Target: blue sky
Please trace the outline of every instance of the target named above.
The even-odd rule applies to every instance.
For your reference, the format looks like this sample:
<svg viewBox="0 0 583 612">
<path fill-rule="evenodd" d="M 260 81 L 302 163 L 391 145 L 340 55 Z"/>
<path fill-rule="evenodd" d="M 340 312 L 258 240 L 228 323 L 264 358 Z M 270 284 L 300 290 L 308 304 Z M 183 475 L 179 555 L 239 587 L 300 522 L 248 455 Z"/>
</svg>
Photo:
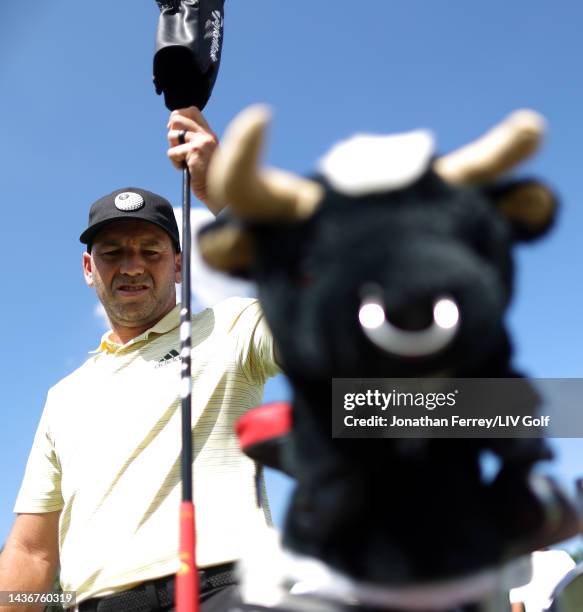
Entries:
<svg viewBox="0 0 583 612">
<path fill-rule="evenodd" d="M 360 3 L 344 0 L 227 0 L 225 44 L 221 74 L 205 116 L 220 136 L 235 113 L 253 102 L 266 102 L 275 109 L 268 163 L 299 172 L 309 172 L 332 143 L 357 131 L 384 133 L 427 127 L 434 129 L 442 152 L 469 141 L 513 109 L 530 106 L 548 117 L 549 137 L 541 153 L 524 167 L 524 173 L 544 176 L 562 197 L 561 217 L 553 233 L 542 242 L 519 248 L 517 294 L 508 319 L 516 344 L 516 364 L 535 377 L 583 377 L 583 186 L 581 168 L 583 88 L 581 75 L 583 6 L 573 0 L 554 4 L 541 0 L 479 3 L 382 0 Z M 91 202 L 116 188 L 134 184 L 156 191 L 179 204 L 181 178 L 166 159 L 166 109 L 151 85 L 152 51 L 158 12 L 154 0 L 102 0 L 95 2 L 30 0 L 24 12 L 18 4 L 3 2 L 0 11 L 0 159 L 2 312 L 4 347 L 0 354 L 3 405 L 0 410 L 2 479 L 0 487 L 0 542 L 5 539 L 12 520 L 12 507 L 47 389 L 84 360 L 103 331 L 94 296 L 82 281 L 80 235 Z M 579 438 L 558 443 L 559 460 L 548 469 L 566 481 L 583 473 L 580 463 L 583 445 Z M 270 480 L 275 517 L 282 517 L 287 482 L 272 476 Z M 269 384 L 267 398 L 286 397 L 286 387 L 281 380 Z"/>
</svg>

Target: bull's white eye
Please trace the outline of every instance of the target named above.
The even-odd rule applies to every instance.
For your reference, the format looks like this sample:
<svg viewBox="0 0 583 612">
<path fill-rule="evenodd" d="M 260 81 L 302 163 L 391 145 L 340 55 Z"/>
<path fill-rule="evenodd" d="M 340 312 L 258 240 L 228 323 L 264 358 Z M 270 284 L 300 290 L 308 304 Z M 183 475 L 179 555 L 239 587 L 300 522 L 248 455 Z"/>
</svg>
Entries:
<svg viewBox="0 0 583 612">
<path fill-rule="evenodd" d="M 435 305 L 433 311 L 435 324 L 444 329 L 450 329 L 456 326 L 459 320 L 459 310 L 456 304 L 451 299 L 441 298 Z"/>
<path fill-rule="evenodd" d="M 385 320 L 384 310 L 380 304 L 370 302 L 365 304 L 360 308 L 359 315 L 359 319 L 362 326 L 368 329 L 375 329 L 381 326 Z"/>
</svg>

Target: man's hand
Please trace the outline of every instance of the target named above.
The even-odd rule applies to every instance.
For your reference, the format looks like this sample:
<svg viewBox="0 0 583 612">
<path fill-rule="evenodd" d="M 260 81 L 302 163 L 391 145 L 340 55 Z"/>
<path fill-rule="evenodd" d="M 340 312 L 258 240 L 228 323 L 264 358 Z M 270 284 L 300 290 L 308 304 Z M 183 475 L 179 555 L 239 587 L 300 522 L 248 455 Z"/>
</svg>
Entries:
<svg viewBox="0 0 583 612">
<path fill-rule="evenodd" d="M 195 106 L 173 111 L 168 122 L 168 140 L 170 147 L 168 151 L 168 156 L 176 168 L 181 169 L 187 164 L 191 177 L 191 189 L 196 198 L 205 204 L 214 214 L 218 214 L 220 207 L 213 206 L 208 200 L 207 185 L 207 174 L 210 160 L 218 145 L 218 139 L 199 110 Z M 184 144 L 179 144 L 179 135 L 181 131 L 186 131 Z"/>
</svg>

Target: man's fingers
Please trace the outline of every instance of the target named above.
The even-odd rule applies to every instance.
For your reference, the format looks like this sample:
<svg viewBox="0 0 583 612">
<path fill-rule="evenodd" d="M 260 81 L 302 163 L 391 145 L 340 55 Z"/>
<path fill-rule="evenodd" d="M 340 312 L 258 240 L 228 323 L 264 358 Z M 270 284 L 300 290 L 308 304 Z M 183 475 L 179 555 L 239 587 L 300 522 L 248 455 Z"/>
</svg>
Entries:
<svg viewBox="0 0 583 612">
<path fill-rule="evenodd" d="M 187 108 L 178 110 L 172 112 L 178 116 L 184 116 L 193 120 L 198 124 L 202 126 L 205 130 L 211 131 L 210 127 L 202 113 L 196 106 L 192 106 Z"/>
<path fill-rule="evenodd" d="M 180 142 L 180 136 L 184 131 L 184 139 L 186 143 L 193 141 L 197 136 L 194 132 L 182 130 L 171 129 L 168 132 L 167 138 L 170 145 L 173 147 L 183 143 Z"/>
<path fill-rule="evenodd" d="M 172 146 L 179 143 L 179 138 L 180 132 L 185 132 L 185 141 L 187 142 L 192 140 L 195 138 L 203 138 L 215 143 L 218 144 L 218 140 L 215 134 L 209 129 L 203 129 L 197 124 L 183 118 L 184 119 L 172 123 L 168 132 L 167 137 L 170 144 Z"/>
<path fill-rule="evenodd" d="M 172 129 L 168 131 L 167 138 L 170 146 L 175 146 L 183 143 L 180 142 L 180 136 L 183 131 L 184 133 L 184 143 L 193 142 L 197 142 L 203 144 L 207 144 L 210 146 L 217 146 L 218 142 L 216 136 L 211 132 L 190 131 L 179 129 Z"/>
<path fill-rule="evenodd" d="M 175 137 L 169 138 L 171 145 L 167 153 L 169 158 L 177 168 L 181 168 L 186 160 L 190 168 L 195 164 L 198 169 L 198 161 L 202 161 L 202 168 L 208 166 L 208 161 L 216 148 L 216 142 L 212 138 L 198 134 L 194 134 L 186 135 L 186 142 L 183 144 L 178 144 L 178 132 Z"/>
<path fill-rule="evenodd" d="M 167 126 L 173 129 L 183 129 L 193 131 L 201 130 L 212 132 L 211 128 L 202 114 L 196 107 L 189 107 L 189 108 L 177 110 L 172 112 Z"/>
<path fill-rule="evenodd" d="M 217 147 L 216 139 L 210 135 L 206 134 L 201 134 L 189 132 L 186 133 L 184 143 L 179 142 L 179 136 L 180 132 L 176 131 L 168 134 L 168 139 L 170 146 L 170 151 L 174 151 L 179 154 L 184 156 L 186 154 L 191 153 L 199 155 L 208 154 L 212 153 Z"/>
<path fill-rule="evenodd" d="M 185 160 L 192 149 L 191 143 L 187 142 L 185 144 L 173 146 L 169 149 L 168 148 L 167 154 L 169 158 L 176 166 L 180 168 Z"/>
<path fill-rule="evenodd" d="M 177 115 L 173 117 L 172 116 L 168 124 L 169 129 L 179 131 L 183 130 L 185 131 L 206 133 L 208 130 L 204 126 L 189 118 L 182 116 Z"/>
</svg>

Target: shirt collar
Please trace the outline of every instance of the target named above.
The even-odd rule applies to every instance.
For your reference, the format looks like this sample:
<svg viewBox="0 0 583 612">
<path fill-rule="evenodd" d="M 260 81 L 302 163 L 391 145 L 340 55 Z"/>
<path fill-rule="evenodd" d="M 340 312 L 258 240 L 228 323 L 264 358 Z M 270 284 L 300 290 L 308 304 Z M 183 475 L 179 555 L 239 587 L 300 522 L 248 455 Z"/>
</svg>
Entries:
<svg viewBox="0 0 583 612">
<path fill-rule="evenodd" d="M 164 334 L 179 326 L 180 320 L 180 305 L 176 305 L 173 309 L 152 327 L 141 334 L 130 340 L 125 344 L 114 343 L 111 339 L 112 330 L 103 334 L 99 346 L 94 350 L 89 353 L 94 354 L 104 352 L 115 352 L 123 348 L 127 348 L 138 342 L 146 341 L 151 334 Z"/>
</svg>

